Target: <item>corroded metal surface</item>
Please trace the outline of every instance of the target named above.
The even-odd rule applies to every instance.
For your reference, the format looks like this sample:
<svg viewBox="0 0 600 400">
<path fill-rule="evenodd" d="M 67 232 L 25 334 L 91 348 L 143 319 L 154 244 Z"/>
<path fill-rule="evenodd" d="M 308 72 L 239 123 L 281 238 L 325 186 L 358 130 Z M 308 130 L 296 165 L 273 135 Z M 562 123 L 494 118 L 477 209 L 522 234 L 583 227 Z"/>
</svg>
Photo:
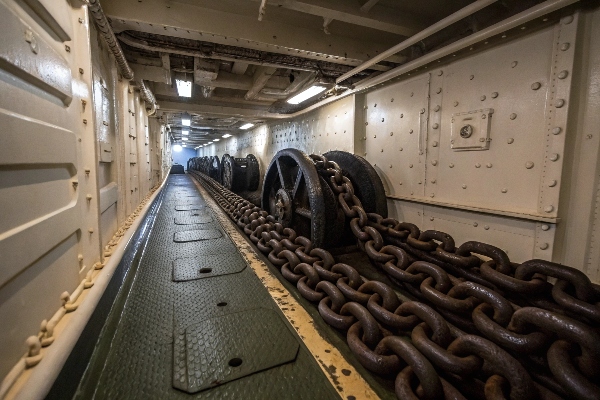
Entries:
<svg viewBox="0 0 600 400">
<path fill-rule="evenodd" d="M 204 175 L 197 174 L 218 201 L 271 262 L 279 267 L 284 278 L 296 284 L 300 294 L 308 300 L 319 304 L 319 312 L 326 322 L 338 329 L 346 331 L 349 347 L 366 368 L 381 374 L 396 374 L 396 394 L 402 399 L 420 391 L 426 398 L 455 397 L 459 390 L 469 396 L 495 397 L 505 392 L 512 398 L 552 397 L 597 398 L 600 392 L 594 382 L 598 379 L 599 336 L 595 319 L 599 292 L 580 271 L 540 260 L 513 266 L 504 251 L 484 243 L 468 242 L 456 249 L 452 236 L 438 231 L 421 232 L 416 226 L 365 212 L 350 182 L 336 165 L 319 156 L 312 156 L 317 168 L 327 175 L 360 246 L 372 261 L 418 298 L 433 305 L 410 301 L 402 303 L 389 285 L 374 281 L 364 282 L 354 267 L 337 263 L 327 251 L 315 247 L 310 240 L 283 226 L 273 216 L 228 191 Z M 399 339 L 395 334 L 411 336 L 412 344 Z M 464 329 L 468 334 L 452 329 L 447 320 Z M 547 281 L 547 275 L 559 280 L 554 286 Z M 482 261 L 475 254 L 485 255 L 490 261 Z"/>
</svg>

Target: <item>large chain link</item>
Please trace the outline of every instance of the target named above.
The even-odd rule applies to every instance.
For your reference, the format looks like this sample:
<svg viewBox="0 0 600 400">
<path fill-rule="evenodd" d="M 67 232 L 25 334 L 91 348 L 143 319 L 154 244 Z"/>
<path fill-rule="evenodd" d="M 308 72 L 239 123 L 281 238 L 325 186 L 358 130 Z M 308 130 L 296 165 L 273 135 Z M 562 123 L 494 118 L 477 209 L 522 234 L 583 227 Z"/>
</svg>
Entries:
<svg viewBox="0 0 600 400">
<path fill-rule="evenodd" d="M 420 300 L 428 302 L 435 308 L 418 301 L 401 301 L 391 287 L 379 281 L 365 281 L 353 266 L 336 262 L 328 251 L 313 246 L 310 240 L 283 226 L 265 211 L 225 188 L 205 174 L 192 171 L 219 204 L 272 263 L 278 267 L 285 279 L 295 284 L 301 296 L 318 305 L 318 312 L 327 324 L 347 332 L 348 346 L 361 364 L 371 371 L 388 376 L 396 374 L 395 391 L 399 398 L 482 398 L 554 398 L 558 395 L 579 398 L 600 398 L 600 389 L 594 382 L 599 376 L 600 337 L 592 319 L 563 304 L 580 306 L 594 312 L 597 287 L 568 268 L 539 260 L 513 265 L 503 251 L 485 243 L 467 242 L 457 249 L 451 236 L 437 231 L 421 232 L 416 226 L 365 212 L 349 180 L 337 165 L 321 156 L 311 156 L 320 174 L 327 176 L 362 250 L 396 282 Z M 547 282 L 547 275 L 559 278 L 555 286 Z M 491 261 L 483 262 L 474 254 L 486 255 Z M 495 271 L 485 276 L 483 270 Z"/>
</svg>

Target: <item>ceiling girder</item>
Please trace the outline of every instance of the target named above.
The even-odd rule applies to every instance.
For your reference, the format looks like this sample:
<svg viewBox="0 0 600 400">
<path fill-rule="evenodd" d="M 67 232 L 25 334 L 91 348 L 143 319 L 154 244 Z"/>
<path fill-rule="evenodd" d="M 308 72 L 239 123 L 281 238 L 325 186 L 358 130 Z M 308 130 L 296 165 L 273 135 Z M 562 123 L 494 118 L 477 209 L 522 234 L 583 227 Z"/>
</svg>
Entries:
<svg viewBox="0 0 600 400">
<path fill-rule="evenodd" d="M 256 15 L 245 15 L 209 8 L 204 1 L 201 6 L 196 0 L 163 1 L 165 0 L 146 0 L 139 2 L 116 0 L 103 0 L 102 5 L 105 12 L 111 19 L 111 25 L 116 34 L 125 30 L 133 30 L 213 42 L 227 45 L 238 46 L 264 51 L 297 56 L 354 66 L 395 44 L 397 40 L 383 39 L 379 42 L 357 39 L 341 35 L 324 35 L 322 31 L 300 26 L 292 26 L 282 21 L 265 19 L 261 22 L 257 20 Z M 352 3 L 343 0 L 336 2 L 338 7 L 346 7 L 343 3 Z"/>
<path fill-rule="evenodd" d="M 248 91 L 245 96 L 245 100 L 250 100 L 254 99 L 257 95 L 263 88 L 271 77 L 276 71 L 278 69 L 270 67 L 258 66 L 253 76 L 253 82 L 252 87 Z"/>
<path fill-rule="evenodd" d="M 423 28 L 420 24 L 416 24 L 408 18 L 404 18 L 387 14 L 380 14 L 368 17 L 361 13 L 361 8 L 356 7 L 355 3 L 345 0 L 320 0 L 316 1 L 306 0 L 269 0 L 266 5 L 280 7 L 322 17 L 326 20 L 324 27 L 326 30 L 328 25 L 327 20 L 337 20 L 356 25 L 362 26 L 403 36 L 411 36 Z M 399 19 L 404 19 L 401 23 L 395 21 Z"/>
</svg>

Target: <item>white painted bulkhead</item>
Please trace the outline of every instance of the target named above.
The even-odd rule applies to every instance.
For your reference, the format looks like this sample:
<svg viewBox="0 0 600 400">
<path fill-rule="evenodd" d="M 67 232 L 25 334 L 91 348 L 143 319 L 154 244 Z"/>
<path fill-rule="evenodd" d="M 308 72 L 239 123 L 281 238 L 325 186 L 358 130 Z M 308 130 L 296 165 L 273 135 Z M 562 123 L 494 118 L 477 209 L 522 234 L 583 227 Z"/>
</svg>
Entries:
<svg viewBox="0 0 600 400">
<path fill-rule="evenodd" d="M 104 247 L 153 186 L 162 181 L 170 166 L 170 146 L 163 127 L 148 118 L 146 108 L 134 86 L 118 76 L 114 60 L 88 20 L 87 9 L 78 2 L 41 1 L 35 9 L 20 1 L 4 0 L 0 2 L 0 19 L 3 32 L 0 59 L 0 115 L 2 143 L 0 147 L 0 319 L 0 376 L 5 377 L 27 350 L 25 339 L 32 335 L 49 336 L 39 329 L 43 320 L 54 326 L 53 315 L 63 307 L 63 293 L 71 294 L 73 298 L 66 297 L 68 303 L 79 304 L 75 291 L 89 275 L 95 264 L 105 262 Z M 45 340 L 46 344 L 53 342 L 51 337 Z"/>
</svg>

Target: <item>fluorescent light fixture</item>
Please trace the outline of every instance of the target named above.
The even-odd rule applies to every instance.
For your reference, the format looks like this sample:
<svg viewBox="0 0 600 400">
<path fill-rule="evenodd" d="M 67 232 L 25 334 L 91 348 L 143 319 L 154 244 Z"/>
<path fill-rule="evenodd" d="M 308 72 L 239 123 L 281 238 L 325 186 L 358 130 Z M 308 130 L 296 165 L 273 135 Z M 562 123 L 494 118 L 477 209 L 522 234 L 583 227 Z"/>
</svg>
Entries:
<svg viewBox="0 0 600 400">
<path fill-rule="evenodd" d="M 189 130 L 182 130 L 182 135 L 189 135 Z"/>
<path fill-rule="evenodd" d="M 213 139 L 214 142 L 216 142 L 220 141 L 220 139 Z"/>
<path fill-rule="evenodd" d="M 176 83 L 178 95 L 181 97 L 191 97 L 192 87 L 192 83 L 193 82 L 176 79 Z M 182 123 L 183 125 L 183 121 L 182 119 Z"/>
<path fill-rule="evenodd" d="M 182 125 L 185 126 L 189 127 L 191 123 L 191 120 L 187 118 L 182 118 Z M 186 96 L 189 97 L 191 96 Z M 190 91 L 191 93 L 191 90 Z"/>
<path fill-rule="evenodd" d="M 187 145 L 185 144 L 183 144 L 182 147 L 187 147 Z"/>
<path fill-rule="evenodd" d="M 245 124 L 241 126 L 240 125 L 240 129 L 244 129 L 245 130 L 250 128 L 254 126 L 254 124 L 252 123 L 247 123 Z"/>
<path fill-rule="evenodd" d="M 209 145 L 213 143 L 212 141 L 210 142 L 208 142 L 207 145 Z"/>
<path fill-rule="evenodd" d="M 188 141 L 189 139 L 185 137 L 181 139 L 184 141 Z"/>
<path fill-rule="evenodd" d="M 225 134 L 221 137 L 226 138 L 228 138 L 232 136 L 231 134 Z"/>
<path fill-rule="evenodd" d="M 178 144 L 177 144 L 173 146 L 173 151 L 178 152 L 182 151 L 182 146 Z"/>
<path fill-rule="evenodd" d="M 327 88 L 323 86 L 312 86 L 291 98 L 287 100 L 288 103 L 293 104 L 298 104 L 322 92 Z"/>
</svg>

